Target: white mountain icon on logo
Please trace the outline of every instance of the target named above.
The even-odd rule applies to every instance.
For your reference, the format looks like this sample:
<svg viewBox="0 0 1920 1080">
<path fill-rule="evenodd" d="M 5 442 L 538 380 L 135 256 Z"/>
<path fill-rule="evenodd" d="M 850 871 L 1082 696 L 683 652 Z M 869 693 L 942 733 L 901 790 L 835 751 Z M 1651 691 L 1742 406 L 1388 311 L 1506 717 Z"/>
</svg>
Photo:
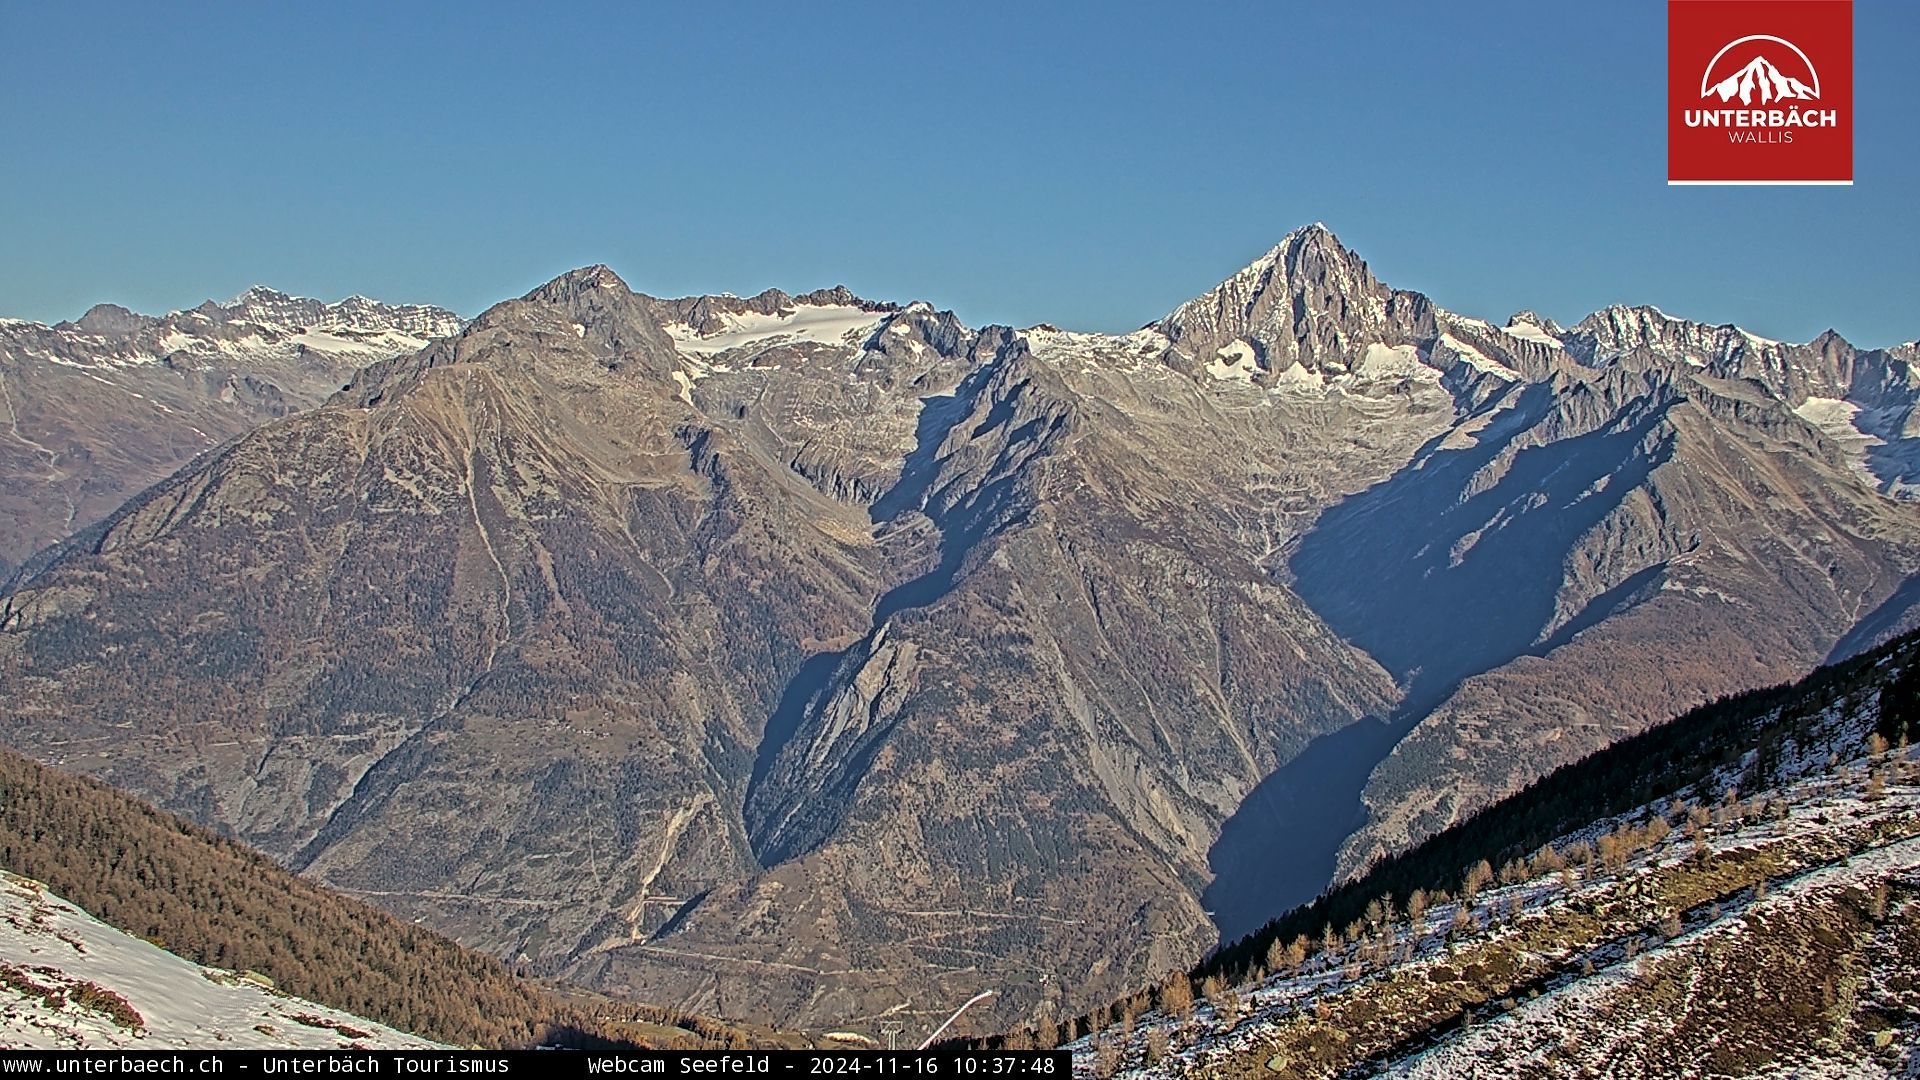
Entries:
<svg viewBox="0 0 1920 1080">
<path fill-rule="evenodd" d="M 1738 96 L 1742 104 L 1752 104 L 1756 98 L 1762 104 L 1777 100 L 1811 100 L 1817 97 L 1813 89 L 1799 80 L 1781 73 L 1766 57 L 1757 57 L 1739 71 L 1711 87 L 1708 94 L 1717 95 L 1724 102 Z"/>
<path fill-rule="evenodd" d="M 1776 101 L 1813 100 L 1819 98 L 1819 80 L 1811 62 L 1798 47 L 1783 39 L 1766 35 L 1754 35 L 1729 43 L 1716 54 L 1703 75 L 1701 97 L 1706 98 L 1716 96 L 1724 103 L 1738 97 L 1742 105 L 1765 104 Z M 1764 54 L 1756 57 L 1737 71 L 1718 81 L 1713 81 L 1714 70 L 1722 57 L 1739 45 L 1756 40 L 1777 43 L 1786 47 L 1803 63 L 1812 85 L 1784 73 Z"/>
</svg>

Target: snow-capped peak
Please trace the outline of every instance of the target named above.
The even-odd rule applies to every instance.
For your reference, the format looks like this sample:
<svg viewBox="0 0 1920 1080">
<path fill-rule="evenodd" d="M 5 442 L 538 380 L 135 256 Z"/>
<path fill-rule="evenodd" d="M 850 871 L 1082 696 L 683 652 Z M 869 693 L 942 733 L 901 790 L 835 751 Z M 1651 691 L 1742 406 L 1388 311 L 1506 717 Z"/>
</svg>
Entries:
<svg viewBox="0 0 1920 1080">
<path fill-rule="evenodd" d="M 319 328 L 353 331 L 360 334 L 393 331 L 428 339 L 457 332 L 462 321 L 450 311 L 426 305 L 390 305 L 356 294 L 334 303 L 289 294 L 261 285 L 252 286 L 224 305 L 209 301 L 192 311 L 220 323 L 251 323 L 264 328 L 298 331 Z"/>
<path fill-rule="evenodd" d="M 1338 267 L 1356 278 L 1365 272 L 1365 264 L 1356 253 L 1342 244 L 1334 233 L 1324 223 L 1316 222 L 1291 231 L 1262 257 L 1235 275 L 1235 280 L 1253 274 L 1276 272 L 1289 279 L 1305 273 L 1313 274 L 1322 266 Z"/>
<path fill-rule="evenodd" d="M 1398 314 L 1389 314 L 1389 301 L 1396 295 L 1373 276 L 1364 261 L 1323 225 L 1317 223 L 1291 231 L 1280 243 L 1219 285 L 1183 305 L 1152 326 L 1196 365 L 1204 365 L 1219 351 L 1239 339 L 1257 345 L 1264 369 L 1279 373 L 1297 362 L 1317 371 L 1324 363 L 1345 365 L 1370 343 L 1401 344 L 1412 339 L 1415 318 L 1411 305 Z"/>
<path fill-rule="evenodd" d="M 1180 306 L 1157 324 L 1176 341 L 1197 333 L 1211 337 L 1217 331 L 1224 341 L 1241 335 L 1249 327 L 1234 327 L 1233 322 L 1250 320 L 1263 297 L 1273 294 L 1287 294 L 1310 285 L 1317 294 L 1351 296 L 1381 291 L 1358 255 L 1341 245 L 1333 233 L 1320 223 L 1293 230 L 1276 245 L 1212 289 Z"/>
<path fill-rule="evenodd" d="M 1509 336 L 1534 343 L 1558 346 L 1563 329 L 1551 319 L 1544 318 L 1530 310 L 1523 310 L 1512 315 L 1503 329 Z"/>
<path fill-rule="evenodd" d="M 253 305 L 265 305 L 289 302 L 295 298 L 287 294 L 263 285 L 256 284 L 249 287 L 222 306 L 228 308 L 243 308 Z"/>
</svg>

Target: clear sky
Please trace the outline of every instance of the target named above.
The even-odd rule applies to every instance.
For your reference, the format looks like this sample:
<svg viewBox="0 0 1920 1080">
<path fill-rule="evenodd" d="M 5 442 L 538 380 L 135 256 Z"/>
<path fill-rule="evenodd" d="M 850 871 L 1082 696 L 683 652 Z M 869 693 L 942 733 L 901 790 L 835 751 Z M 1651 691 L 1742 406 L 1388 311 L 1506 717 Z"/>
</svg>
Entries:
<svg viewBox="0 0 1920 1080">
<path fill-rule="evenodd" d="M 1526 306 L 1567 322 L 1609 302 L 1653 302 L 1673 313 L 1803 341 L 1830 325 L 1865 346 L 1920 338 L 1920 101 L 1913 91 L 1920 2 L 1858 2 L 1856 184 L 1853 188 L 1668 188 L 1664 183 L 1664 4 L 1653 0 L 1373 0 L 1369 2 L 829 4 L 482 3 L 126 4 L 0 0 L 0 314 L 55 321 L 103 299 L 154 312 L 232 295 L 255 282 L 331 300 L 350 293 L 441 303 L 469 314 L 575 266 L 606 261 L 637 289 L 667 295 L 845 284 L 876 299 L 928 299 L 970 321 L 1129 330 L 1213 285 L 1300 224 L 1323 219 L 1390 284 L 1424 291 L 1452 310 L 1497 319 Z"/>
</svg>

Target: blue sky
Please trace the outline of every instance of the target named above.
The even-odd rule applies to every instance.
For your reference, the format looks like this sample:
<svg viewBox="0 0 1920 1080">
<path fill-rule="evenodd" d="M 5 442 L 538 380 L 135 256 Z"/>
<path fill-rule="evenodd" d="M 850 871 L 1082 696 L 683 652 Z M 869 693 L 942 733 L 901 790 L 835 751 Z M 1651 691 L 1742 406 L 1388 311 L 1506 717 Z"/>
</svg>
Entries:
<svg viewBox="0 0 1920 1080">
<path fill-rule="evenodd" d="M 1385 279 L 1464 313 L 1499 319 L 1524 306 L 1567 321 L 1608 302 L 1654 302 L 1671 312 L 1801 341 L 1830 326 L 1867 346 L 1920 338 L 1920 126 L 1911 77 L 1920 6 L 1905 0 L 1860 0 L 1856 10 L 1858 131 L 1854 188 L 1668 188 L 1664 183 L 1664 4 L 1479 0 L 1335 3 L 827 5 L 577 3 L 118 5 L 1 0 L 0 314 L 54 320 L 106 299 L 151 312 L 229 296 L 256 282 L 331 299 L 350 293 L 442 303 L 468 314 L 577 265 L 606 261 L 638 289 L 665 295 L 845 284 L 870 297 L 931 300 L 970 321 L 1130 329 L 1206 289 L 1301 224 L 1323 219 Z"/>
</svg>

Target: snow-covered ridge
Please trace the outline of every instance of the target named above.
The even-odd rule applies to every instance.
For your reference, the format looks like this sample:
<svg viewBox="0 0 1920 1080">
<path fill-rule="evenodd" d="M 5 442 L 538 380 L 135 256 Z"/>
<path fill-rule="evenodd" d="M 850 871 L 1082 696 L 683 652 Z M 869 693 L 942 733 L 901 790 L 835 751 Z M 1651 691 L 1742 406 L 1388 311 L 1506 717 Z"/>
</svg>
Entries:
<svg viewBox="0 0 1920 1080">
<path fill-rule="evenodd" d="M 1435 347 L 1436 359 L 1450 356 L 1481 372 L 1494 375 L 1511 382 L 1524 381 L 1519 372 L 1488 356 L 1472 345 L 1447 333 L 1441 333 Z"/>
<path fill-rule="evenodd" d="M 1559 1047 L 1576 1046 L 1587 1060 L 1566 1063 L 1564 1074 L 1588 1075 L 1619 1054 L 1619 1043 L 1663 1035 L 1653 1018 L 1633 1017 L 1620 1025 L 1595 1020 L 1621 1012 L 1615 1002 L 1631 999 L 1634 986 L 1660 970 L 1699 965 L 1698 955 L 1738 951 L 1755 926 L 1792 925 L 1809 904 L 1842 902 L 1847 895 L 1869 894 L 1893 880 L 1910 888 L 1920 880 L 1920 839 L 1908 839 L 1861 851 L 1844 860 L 1823 865 L 1791 879 L 1771 893 L 1736 908 L 1731 917 L 1683 927 L 1683 934 L 1583 980 L 1563 985 L 1504 1014 L 1497 1012 L 1480 1026 L 1384 1070 L 1382 1075 L 1436 1080 L 1469 1074 L 1476 1063 L 1490 1061 L 1540 1060 Z M 1821 1048 L 1808 1047 L 1802 1055 L 1757 1075 L 1828 1077 L 1890 1075 Z M 1890 996 L 1869 971 L 1862 988 L 1868 998 Z M 1838 801 L 1824 805 L 1851 816 L 1854 811 Z"/>
<path fill-rule="evenodd" d="M 1154 328 L 1148 327 L 1123 335 L 1062 330 L 1046 323 L 1019 331 L 1029 350 L 1037 357 L 1067 370 L 1082 371 L 1161 369 L 1168 340 Z M 1245 368 L 1235 372 L 1232 367 L 1241 360 L 1252 361 L 1252 350 L 1248 346 L 1245 355 L 1222 356 L 1216 369 L 1219 377 L 1226 380 L 1244 382 L 1247 376 Z"/>
<path fill-rule="evenodd" d="M 1612 305 L 1585 317 L 1568 332 L 1589 364 L 1599 366 L 1639 349 L 1721 372 L 1757 364 L 1776 371 L 1786 368 L 1785 350 L 1796 348 L 1729 324 L 1713 325 L 1675 317 L 1651 305 Z"/>
<path fill-rule="evenodd" d="M 1562 344 L 1555 332 L 1557 327 L 1551 329 L 1536 316 L 1529 312 L 1522 312 L 1512 317 L 1503 329 L 1506 334 L 1520 340 L 1557 347 Z"/>
<path fill-rule="evenodd" d="M 26 1049 L 304 1048 L 309 1049 L 434 1048 L 438 1045 L 353 1015 L 273 991 L 263 978 L 200 966 L 102 922 L 31 880 L 0 870 L 0 1045 Z M 90 1006 L 80 1003 L 86 983 L 120 996 L 122 1003 Z"/>
<path fill-rule="evenodd" d="M 1282 1075 L 1335 1075 L 1328 1067 L 1301 1073 L 1300 1048 L 1330 1026 L 1355 1042 L 1367 1065 L 1344 1075 L 1462 1076 L 1476 1069 L 1555 1076 L 1690 1074 L 1620 1063 L 1622 1048 L 1688 1021 L 1698 1042 L 1726 1029 L 1712 1007 L 1690 1018 L 1684 1008 L 1620 1012 L 1636 1002 L 1629 990 L 1657 971 L 1715 974 L 1699 960 L 1713 949 L 1771 932 L 1778 946 L 1793 950 L 1800 912 L 1880 895 L 1882 938 L 1908 917 L 1886 907 L 1920 882 L 1920 749 L 1877 739 L 1881 691 L 1896 674 L 1889 657 L 1879 660 L 1883 680 L 1848 686 L 1780 740 L 1762 742 L 1674 794 L 1581 826 L 1498 873 L 1483 863 L 1479 883 L 1397 914 L 1391 904 L 1303 951 L 1274 950 L 1252 980 L 1181 1010 L 1153 1009 L 1115 1030 L 1070 1042 L 1076 1077 L 1246 1075 L 1261 1062 Z M 1862 985 L 1853 1017 L 1911 1047 L 1915 1029 L 1900 986 L 1912 986 L 1912 960 L 1895 956 Z M 1772 1048 L 1783 1075 L 1828 1075 L 1825 1066 L 1859 1058 L 1855 1042 L 1803 1048 L 1786 1039 Z M 1728 975 L 1720 985 L 1744 992 L 1742 978 Z"/>
<path fill-rule="evenodd" d="M 670 322 L 664 327 L 681 353 L 703 356 L 714 355 L 749 346 L 768 347 L 778 344 L 812 343 L 857 346 L 891 315 L 887 312 L 878 312 L 855 304 L 797 305 L 770 314 L 756 311 L 727 312 L 717 315 L 703 331 L 685 322 Z"/>
<path fill-rule="evenodd" d="M 356 294 L 334 303 L 326 303 L 310 298 L 293 296 L 261 286 L 253 286 L 223 306 L 209 302 L 191 310 L 195 313 L 230 322 L 245 321 L 268 326 L 298 326 L 343 331 L 373 332 L 392 331 L 430 338 L 452 334 L 460 328 L 461 320 L 451 312 L 429 305 L 387 304 Z"/>
<path fill-rule="evenodd" d="M 390 305 L 355 295 L 334 303 L 293 296 L 256 285 L 223 305 L 212 301 L 161 316 L 139 314 L 111 304 L 96 305 L 78 320 L 49 324 L 9 319 L 0 321 L 0 351 L 18 359 L 36 359 L 65 366 L 86 368 L 138 366 L 181 358 L 226 361 L 272 358 L 295 359 L 313 353 L 330 362 L 344 359 L 356 363 L 423 348 L 434 339 L 457 332 L 463 323 L 455 313 L 428 305 Z"/>
</svg>

